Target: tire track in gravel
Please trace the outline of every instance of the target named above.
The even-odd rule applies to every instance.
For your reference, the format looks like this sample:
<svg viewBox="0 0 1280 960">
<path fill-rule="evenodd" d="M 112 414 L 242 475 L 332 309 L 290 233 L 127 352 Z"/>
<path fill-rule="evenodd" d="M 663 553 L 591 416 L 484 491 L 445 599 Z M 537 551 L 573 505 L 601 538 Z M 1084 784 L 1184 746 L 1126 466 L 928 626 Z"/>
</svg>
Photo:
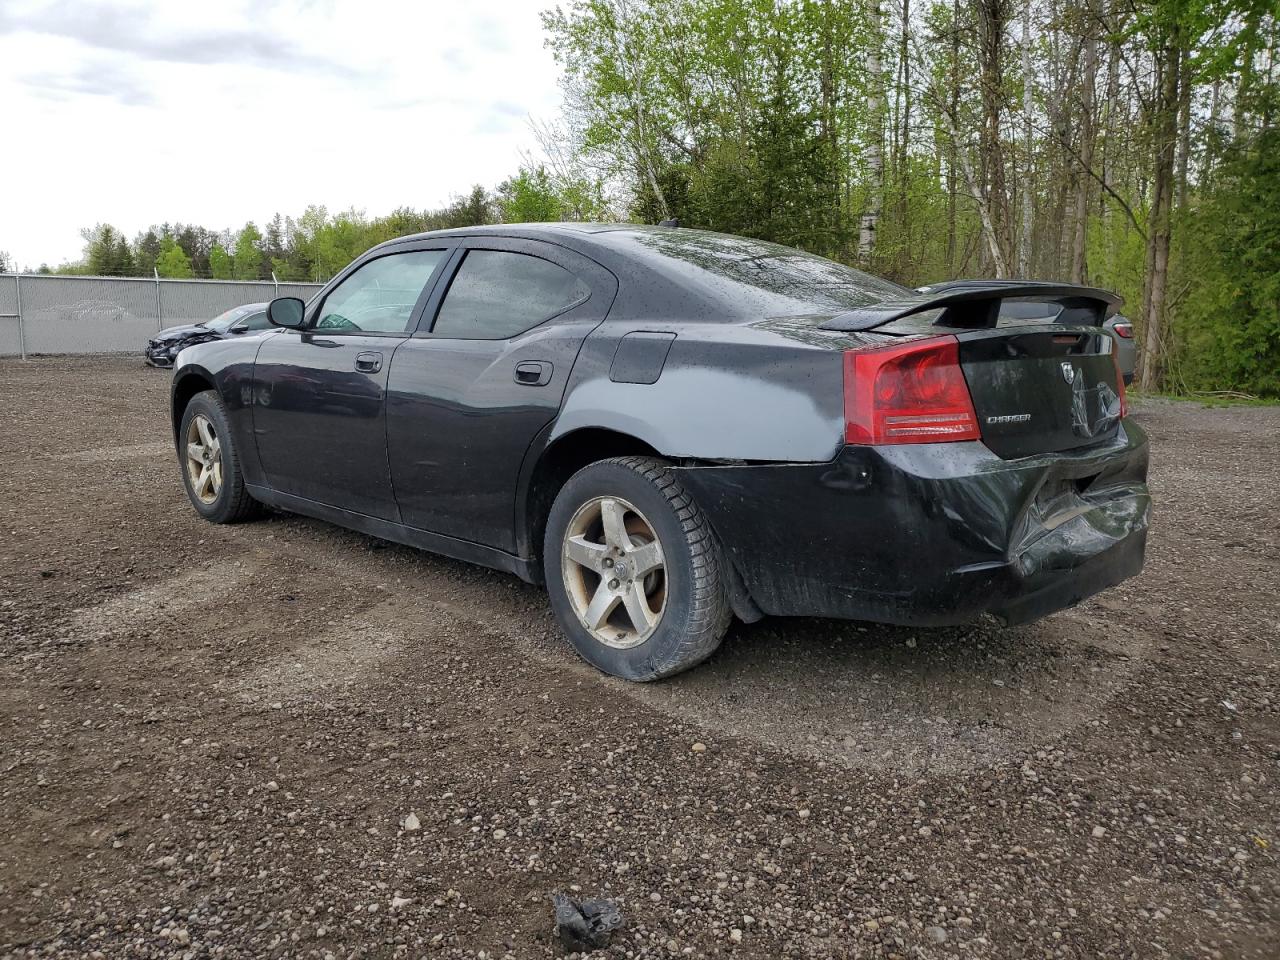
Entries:
<svg viewBox="0 0 1280 960">
<path fill-rule="evenodd" d="M 220 601 L 254 578 L 258 568 L 256 564 L 234 564 L 220 570 L 204 567 L 182 573 L 170 579 L 151 584 L 114 597 L 99 605 L 80 608 L 72 612 L 69 619 L 76 641 L 92 643 L 101 641 L 115 634 L 123 635 L 142 624 L 163 617 L 170 617 Z"/>
<path fill-rule="evenodd" d="M 1105 622 L 1106 609 L 1092 606 L 1062 613 L 1037 625 L 1010 631 L 990 623 L 935 631 L 819 621 L 736 624 L 719 653 L 697 670 L 656 684 L 631 684 L 603 676 L 574 656 L 546 609 L 535 606 L 542 596 L 521 584 L 513 591 L 496 591 L 487 576 L 471 583 L 446 577 L 466 565 L 397 548 L 369 554 L 354 548 L 359 535 L 326 530 L 315 544 L 304 537 L 270 547 L 274 557 L 259 559 L 260 567 L 291 569 L 306 561 L 319 579 L 361 584 L 380 599 L 353 619 L 312 635 L 226 682 L 242 699 L 294 702 L 313 696 L 372 697 L 381 678 L 419 668 L 423 659 L 438 654 L 441 639 L 456 647 L 496 637 L 517 657 L 528 656 L 550 669 L 569 672 L 604 694 L 624 696 L 661 715 L 702 728 L 709 739 L 732 736 L 790 754 L 856 767 L 910 775 L 955 773 L 1000 763 L 1032 743 L 1044 747 L 1098 714 L 1143 671 L 1156 641 L 1146 632 Z M 410 584 L 394 561 L 410 560 Z M 424 649 L 419 638 L 430 636 L 432 646 Z"/>
</svg>

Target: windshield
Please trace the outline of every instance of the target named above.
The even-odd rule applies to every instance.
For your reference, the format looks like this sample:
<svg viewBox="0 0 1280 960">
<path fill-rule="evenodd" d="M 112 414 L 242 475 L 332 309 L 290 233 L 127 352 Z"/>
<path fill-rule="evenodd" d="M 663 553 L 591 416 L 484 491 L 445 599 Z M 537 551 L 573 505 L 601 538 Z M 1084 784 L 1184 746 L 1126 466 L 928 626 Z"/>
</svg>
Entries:
<svg viewBox="0 0 1280 960">
<path fill-rule="evenodd" d="M 219 332 L 225 333 L 234 323 L 258 309 L 259 305 L 251 304 L 233 308 L 204 323 L 198 325 Z"/>
</svg>

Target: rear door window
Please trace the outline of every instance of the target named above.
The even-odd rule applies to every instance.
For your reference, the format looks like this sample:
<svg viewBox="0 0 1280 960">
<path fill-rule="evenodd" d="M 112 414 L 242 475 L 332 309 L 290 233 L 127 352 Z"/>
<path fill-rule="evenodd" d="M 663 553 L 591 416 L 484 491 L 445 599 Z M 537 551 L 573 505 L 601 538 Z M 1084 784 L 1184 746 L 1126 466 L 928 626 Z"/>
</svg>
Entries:
<svg viewBox="0 0 1280 960">
<path fill-rule="evenodd" d="M 585 301 L 591 292 L 589 286 L 567 269 L 537 257 L 513 252 L 474 249 L 467 252 L 452 281 L 440 307 L 432 332 L 437 336 L 464 339 L 498 340 L 513 337 L 546 321 Z"/>
</svg>

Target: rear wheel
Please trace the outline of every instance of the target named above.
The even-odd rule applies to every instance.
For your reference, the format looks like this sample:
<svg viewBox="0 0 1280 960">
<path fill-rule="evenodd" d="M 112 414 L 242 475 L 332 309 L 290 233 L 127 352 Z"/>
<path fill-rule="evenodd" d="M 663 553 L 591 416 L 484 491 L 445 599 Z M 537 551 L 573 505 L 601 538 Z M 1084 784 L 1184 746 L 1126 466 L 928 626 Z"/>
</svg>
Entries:
<svg viewBox="0 0 1280 960">
<path fill-rule="evenodd" d="M 215 523 L 232 523 L 256 517 L 262 507 L 245 490 L 238 452 L 222 402 L 215 391 L 209 390 L 193 395 L 184 413 L 179 429 L 178 452 L 183 468 L 184 486 L 194 507 L 203 518 Z"/>
<path fill-rule="evenodd" d="M 686 670 L 709 656 L 720 643 L 731 616 L 721 572 L 719 548 L 704 517 L 665 462 L 652 458 L 626 457 L 597 462 L 577 472 L 560 491 L 549 515 L 543 555 L 546 578 L 553 609 L 578 654 L 601 670 L 631 680 L 653 680 Z"/>
</svg>

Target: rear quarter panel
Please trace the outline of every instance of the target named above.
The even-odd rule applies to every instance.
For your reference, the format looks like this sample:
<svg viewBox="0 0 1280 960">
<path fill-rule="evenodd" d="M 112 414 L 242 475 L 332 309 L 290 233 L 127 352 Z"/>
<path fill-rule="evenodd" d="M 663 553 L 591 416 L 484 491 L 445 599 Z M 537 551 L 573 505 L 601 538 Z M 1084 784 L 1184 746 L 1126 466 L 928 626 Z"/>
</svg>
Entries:
<svg viewBox="0 0 1280 960">
<path fill-rule="evenodd" d="M 551 440 L 583 428 L 603 427 L 634 436 L 667 457 L 721 460 L 824 462 L 832 459 L 844 441 L 842 349 L 850 338 L 813 329 L 809 323 L 786 321 L 763 321 L 740 325 L 720 322 L 692 323 L 627 323 L 606 322 L 589 337 L 580 356 Z M 619 382 L 610 370 L 621 338 L 632 331 L 676 334 L 658 379 L 652 383 Z"/>
</svg>

